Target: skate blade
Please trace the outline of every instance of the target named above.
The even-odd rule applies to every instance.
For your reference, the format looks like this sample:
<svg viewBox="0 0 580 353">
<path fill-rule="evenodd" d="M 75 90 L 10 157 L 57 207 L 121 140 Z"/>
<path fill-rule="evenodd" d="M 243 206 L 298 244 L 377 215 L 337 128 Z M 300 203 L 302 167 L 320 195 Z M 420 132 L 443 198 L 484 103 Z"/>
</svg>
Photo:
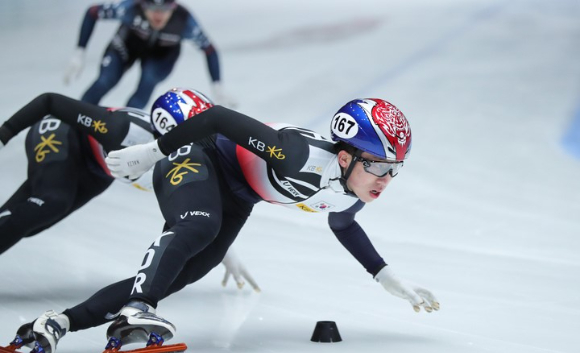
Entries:
<svg viewBox="0 0 580 353">
<path fill-rule="evenodd" d="M 104 350 L 103 353 L 173 353 L 184 352 L 187 348 L 186 344 L 182 343 L 177 343 L 179 344 L 163 345 L 158 346 L 152 345 L 147 347 L 131 350 L 116 350 L 115 348 L 109 349 Z M 13 351 L 0 352 L 3 353 L 13 353 Z"/>
<path fill-rule="evenodd" d="M 18 351 L 16 346 L 12 345 L 8 345 L 10 346 L 2 347 L 0 345 L 0 353 L 23 353 L 19 351 Z"/>
</svg>

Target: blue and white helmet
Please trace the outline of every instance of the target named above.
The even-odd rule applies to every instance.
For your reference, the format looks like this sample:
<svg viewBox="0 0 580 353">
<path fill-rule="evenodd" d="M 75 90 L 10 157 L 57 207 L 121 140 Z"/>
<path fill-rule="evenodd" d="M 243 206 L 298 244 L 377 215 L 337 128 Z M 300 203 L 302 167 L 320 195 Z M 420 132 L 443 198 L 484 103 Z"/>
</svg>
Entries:
<svg viewBox="0 0 580 353">
<path fill-rule="evenodd" d="M 198 91 L 190 89 L 174 88 L 157 98 L 153 105 L 151 111 L 151 124 L 155 131 L 161 135 L 163 135 L 179 124 L 192 117 L 214 106 L 213 102 L 203 94 Z"/>
<path fill-rule="evenodd" d="M 335 141 L 341 141 L 358 149 L 383 159 L 394 162 L 404 161 L 409 155 L 411 148 L 411 128 L 406 118 L 400 110 L 389 102 L 379 99 L 355 99 L 344 105 L 334 116 L 331 122 L 331 138 Z"/>
</svg>

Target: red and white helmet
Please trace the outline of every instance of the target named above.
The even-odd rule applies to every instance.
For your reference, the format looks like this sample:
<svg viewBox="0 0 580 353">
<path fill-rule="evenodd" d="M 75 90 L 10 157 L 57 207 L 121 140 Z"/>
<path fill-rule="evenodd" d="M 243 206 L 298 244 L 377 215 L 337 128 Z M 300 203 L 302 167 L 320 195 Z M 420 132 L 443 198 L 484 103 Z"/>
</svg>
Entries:
<svg viewBox="0 0 580 353">
<path fill-rule="evenodd" d="M 155 131 L 161 135 L 163 135 L 168 132 L 176 126 L 186 120 L 214 106 L 213 102 L 200 92 L 192 89 L 173 88 L 160 97 L 153 103 L 151 111 L 151 124 Z"/>
<path fill-rule="evenodd" d="M 396 107 L 384 99 L 355 99 L 345 104 L 334 116 L 331 122 L 331 138 L 335 141 L 340 141 L 385 160 L 396 162 L 404 161 L 410 154 L 412 138 L 410 125 L 402 112 Z"/>
</svg>

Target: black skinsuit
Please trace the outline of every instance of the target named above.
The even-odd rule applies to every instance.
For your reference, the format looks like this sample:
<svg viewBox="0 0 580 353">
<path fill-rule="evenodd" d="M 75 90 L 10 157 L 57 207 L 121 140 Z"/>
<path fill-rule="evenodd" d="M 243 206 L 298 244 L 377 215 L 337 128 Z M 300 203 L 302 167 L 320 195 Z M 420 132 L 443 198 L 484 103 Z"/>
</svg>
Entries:
<svg viewBox="0 0 580 353">
<path fill-rule="evenodd" d="M 30 237 L 48 228 L 66 217 L 108 188 L 114 179 L 109 174 L 103 159 L 103 153 L 153 139 L 148 115 L 136 109 L 123 109 L 113 110 L 78 101 L 58 94 L 46 93 L 34 99 L 6 121 L 0 129 L 0 140 L 5 144 L 15 135 L 26 128 L 31 127 L 26 138 L 26 152 L 28 160 L 28 178 L 4 205 L 0 206 L 0 253 L 6 251 L 24 237 Z"/>
</svg>

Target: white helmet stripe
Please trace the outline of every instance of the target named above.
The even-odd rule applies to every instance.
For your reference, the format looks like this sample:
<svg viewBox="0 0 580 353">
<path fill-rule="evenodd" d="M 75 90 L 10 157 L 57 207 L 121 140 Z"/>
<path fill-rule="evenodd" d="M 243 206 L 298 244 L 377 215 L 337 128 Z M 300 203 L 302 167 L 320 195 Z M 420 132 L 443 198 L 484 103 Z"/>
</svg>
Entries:
<svg viewBox="0 0 580 353">
<path fill-rule="evenodd" d="M 382 147 L 385 155 L 387 159 L 391 159 L 396 160 L 396 156 L 394 152 L 388 149 L 390 143 L 381 129 L 376 123 L 372 117 L 372 111 L 373 107 L 377 104 L 375 101 L 365 99 L 359 104 L 366 112 L 367 117 L 369 117 L 369 120 L 377 136 L 381 142 Z"/>
</svg>

